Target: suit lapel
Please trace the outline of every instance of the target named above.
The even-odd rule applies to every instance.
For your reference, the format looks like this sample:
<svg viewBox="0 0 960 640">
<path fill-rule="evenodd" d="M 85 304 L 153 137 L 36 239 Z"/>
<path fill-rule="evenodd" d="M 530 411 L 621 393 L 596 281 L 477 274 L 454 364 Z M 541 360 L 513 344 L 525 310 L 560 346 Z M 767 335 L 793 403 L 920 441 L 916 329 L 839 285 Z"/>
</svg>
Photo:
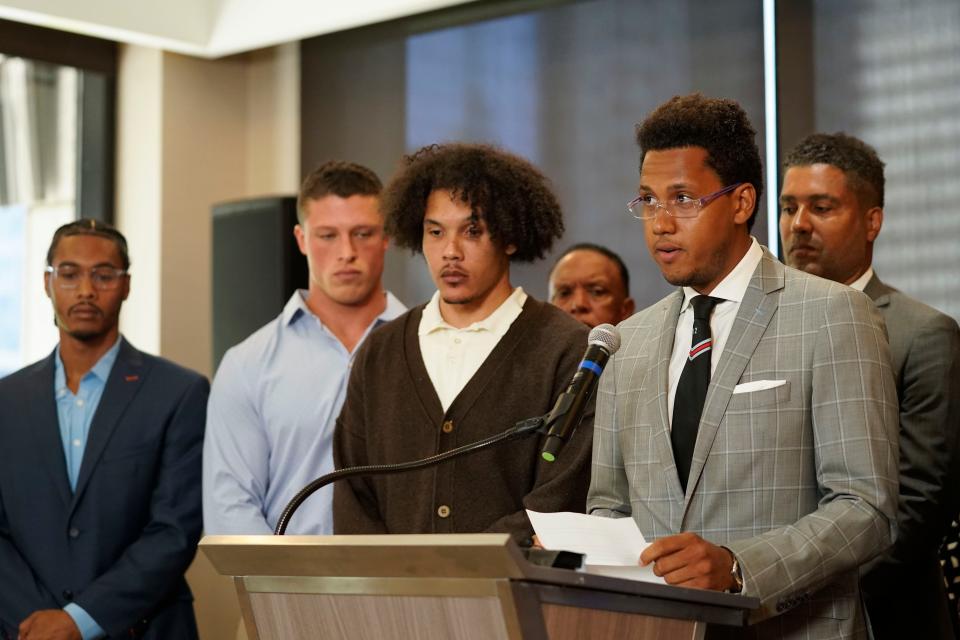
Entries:
<svg viewBox="0 0 960 640">
<path fill-rule="evenodd" d="M 874 274 L 868 282 L 864 289 L 864 293 L 868 295 L 874 302 L 877 307 L 884 307 L 889 305 L 890 301 L 890 293 L 894 290 L 885 284 Z"/>
<path fill-rule="evenodd" d="M 37 445 L 36 450 L 40 458 L 65 506 L 69 505 L 71 498 L 71 490 L 67 474 L 66 463 L 59 426 L 59 420 L 54 392 L 55 364 L 56 352 L 55 350 L 36 370 L 24 388 L 26 395 L 24 405 L 24 423 L 32 433 Z"/>
<path fill-rule="evenodd" d="M 660 320 L 661 332 L 657 340 L 655 356 L 656 360 L 655 373 L 657 394 L 655 399 L 657 415 L 659 416 L 655 438 L 660 460 L 664 462 L 664 474 L 672 495 L 679 499 L 683 495 L 674 459 L 670 435 L 670 420 L 668 407 L 669 385 L 669 368 L 673 350 L 680 309 L 684 298 L 682 288 L 665 300 L 661 311 L 662 315 Z"/>
<path fill-rule="evenodd" d="M 89 481 L 91 475 L 119 421 L 130 402 L 141 388 L 147 373 L 143 358 L 138 351 L 121 338 L 121 344 L 117 359 L 110 373 L 97 409 L 92 420 L 72 504 L 71 511 L 77 505 Z"/>
<path fill-rule="evenodd" d="M 724 347 L 721 359 L 711 379 L 699 427 L 685 499 L 687 506 L 697 485 L 734 388 L 740 380 L 770 322 L 779 303 L 779 296 L 775 294 L 784 287 L 784 267 L 764 249 L 764 255 L 748 286 Z"/>
</svg>

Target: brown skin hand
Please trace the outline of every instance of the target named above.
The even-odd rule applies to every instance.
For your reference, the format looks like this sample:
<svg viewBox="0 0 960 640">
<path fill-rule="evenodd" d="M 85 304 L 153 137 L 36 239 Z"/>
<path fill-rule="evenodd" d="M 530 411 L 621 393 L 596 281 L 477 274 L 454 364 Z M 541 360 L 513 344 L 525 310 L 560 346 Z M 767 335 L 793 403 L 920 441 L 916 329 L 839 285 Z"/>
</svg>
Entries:
<svg viewBox="0 0 960 640">
<path fill-rule="evenodd" d="M 51 610 L 41 610 L 33 613 L 19 625 L 18 640 L 82 640 L 81 634 L 73 620 L 65 611 L 57 609 Z"/>
<path fill-rule="evenodd" d="M 735 587 L 735 582 L 731 574 L 733 558 L 730 552 L 724 548 L 713 544 L 693 533 L 687 532 L 658 539 L 645 549 L 640 558 L 640 566 L 646 566 L 654 562 L 654 573 L 658 576 L 663 577 L 667 584 L 691 588 L 724 591 Z"/>
</svg>

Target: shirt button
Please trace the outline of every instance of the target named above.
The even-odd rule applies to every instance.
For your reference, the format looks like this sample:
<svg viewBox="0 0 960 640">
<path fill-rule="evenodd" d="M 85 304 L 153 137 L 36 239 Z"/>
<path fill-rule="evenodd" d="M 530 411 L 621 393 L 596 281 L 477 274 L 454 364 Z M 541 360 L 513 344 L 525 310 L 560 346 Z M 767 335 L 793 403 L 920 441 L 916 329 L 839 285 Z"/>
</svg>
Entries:
<svg viewBox="0 0 960 640">
<path fill-rule="evenodd" d="M 75 447 L 80 447 L 82 443 L 80 439 L 74 439 L 72 443 Z"/>
<path fill-rule="evenodd" d="M 445 518 L 449 517 L 451 510 L 447 505 L 440 505 L 437 510 L 437 515 L 441 518 Z"/>
<path fill-rule="evenodd" d="M 82 398 L 78 398 L 76 401 L 76 406 L 81 407 L 85 406 L 84 405 L 84 401 Z"/>
<path fill-rule="evenodd" d="M 453 421 L 448 420 L 443 423 L 442 427 L 442 431 L 449 434 L 450 433 L 454 430 L 454 426 Z"/>
<path fill-rule="evenodd" d="M 455 344 L 461 344 L 461 339 L 459 338 L 455 338 L 454 341 Z"/>
<path fill-rule="evenodd" d="M 74 527 L 69 529 L 68 534 L 70 538 L 75 539 L 79 537 L 80 533 L 79 529 Z"/>
</svg>

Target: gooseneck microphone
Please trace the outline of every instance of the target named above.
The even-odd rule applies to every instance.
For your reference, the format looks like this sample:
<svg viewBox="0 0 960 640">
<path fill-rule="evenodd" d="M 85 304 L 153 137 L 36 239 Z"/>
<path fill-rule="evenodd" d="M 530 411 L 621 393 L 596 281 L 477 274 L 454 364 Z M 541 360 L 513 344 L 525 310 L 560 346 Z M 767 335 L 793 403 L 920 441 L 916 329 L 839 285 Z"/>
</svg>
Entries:
<svg viewBox="0 0 960 640">
<path fill-rule="evenodd" d="M 608 359 L 620 347 L 620 337 L 615 327 L 606 323 L 593 329 L 588 336 L 588 347 L 576 374 L 549 414 L 520 421 L 506 431 L 489 436 L 477 442 L 471 443 L 419 460 L 389 464 L 377 464 L 339 469 L 313 480 L 292 498 L 283 511 L 275 527 L 275 535 L 284 535 L 292 517 L 301 504 L 319 489 L 336 481 L 354 477 L 392 474 L 424 469 L 510 441 L 535 435 L 546 435 L 546 442 L 541 454 L 544 459 L 553 462 L 559 451 L 572 434 L 581 421 L 587 404 Z"/>
<path fill-rule="evenodd" d="M 588 338 L 588 347 L 573 378 L 565 391 L 561 394 L 546 421 L 546 425 L 549 429 L 541 455 L 545 461 L 554 462 L 560 450 L 572 435 L 582 420 L 585 410 L 608 360 L 620 348 L 620 336 L 616 328 L 609 324 L 603 324 L 591 329 Z"/>
</svg>

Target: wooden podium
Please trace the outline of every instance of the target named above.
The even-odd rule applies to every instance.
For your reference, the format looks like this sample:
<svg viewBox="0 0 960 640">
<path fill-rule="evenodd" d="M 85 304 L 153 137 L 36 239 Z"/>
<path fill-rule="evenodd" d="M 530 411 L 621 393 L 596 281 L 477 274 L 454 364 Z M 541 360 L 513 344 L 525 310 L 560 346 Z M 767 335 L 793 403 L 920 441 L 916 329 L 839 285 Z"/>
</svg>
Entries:
<svg viewBox="0 0 960 640">
<path fill-rule="evenodd" d="M 408 638 L 446 640 L 617 638 L 670 640 L 700 640 L 708 623 L 744 626 L 750 611 L 759 605 L 756 598 L 660 585 L 529 564 L 508 534 L 316 536 L 206 536 L 199 545 L 219 573 L 234 577 L 248 640 L 367 639 Z"/>
</svg>

